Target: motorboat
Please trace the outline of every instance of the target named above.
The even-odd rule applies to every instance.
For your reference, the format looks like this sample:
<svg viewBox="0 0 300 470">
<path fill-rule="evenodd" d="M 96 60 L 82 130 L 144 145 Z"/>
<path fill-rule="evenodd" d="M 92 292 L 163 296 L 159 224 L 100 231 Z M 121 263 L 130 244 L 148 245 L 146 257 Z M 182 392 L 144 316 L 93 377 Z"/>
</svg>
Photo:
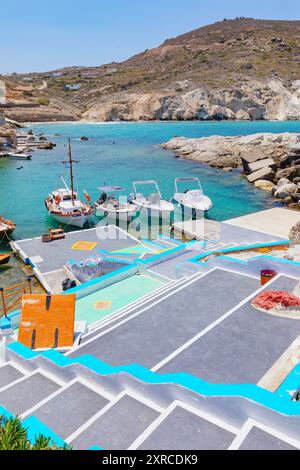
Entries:
<svg viewBox="0 0 300 470">
<path fill-rule="evenodd" d="M 132 200 L 125 195 L 120 194 L 125 191 L 123 187 L 117 186 L 103 186 L 98 188 L 101 194 L 98 200 L 94 203 L 95 213 L 97 217 L 102 217 L 107 216 L 116 220 L 129 221 L 134 217 L 138 210 L 138 207 L 130 201 Z M 116 196 L 116 193 L 120 193 L 119 197 Z"/>
<path fill-rule="evenodd" d="M 69 160 L 62 163 L 68 165 L 70 172 L 71 189 L 62 177 L 61 178 L 66 188 L 61 189 L 57 189 L 50 193 L 48 197 L 44 202 L 50 216 L 58 222 L 66 226 L 70 225 L 81 228 L 93 219 L 93 214 L 94 210 L 90 202 L 90 198 L 86 192 L 85 196 L 88 202 L 84 202 L 79 199 L 78 193 L 74 191 L 73 163 L 79 163 L 79 161 L 72 160 L 70 138 L 69 141 Z"/>
<path fill-rule="evenodd" d="M 186 177 L 184 178 L 179 178 L 175 179 L 175 183 L 174 194 L 172 200 L 175 206 L 181 210 L 184 214 L 188 216 L 192 216 L 202 213 L 208 212 L 213 206 L 213 203 L 209 197 L 204 194 L 199 178 L 195 177 Z M 196 187 L 196 189 L 192 189 L 192 187 Z M 184 185 L 185 189 L 182 186 Z"/>
<path fill-rule="evenodd" d="M 30 154 L 14 153 L 9 153 L 9 158 L 15 160 L 23 160 L 21 161 L 27 160 L 31 160 L 32 156 Z"/>
<path fill-rule="evenodd" d="M 133 183 L 134 193 L 134 198 L 133 203 L 138 207 L 141 214 L 151 215 L 151 217 L 156 217 L 169 218 L 174 211 L 174 205 L 170 202 L 163 200 L 162 195 L 158 186 L 157 182 L 153 180 L 149 180 L 145 181 L 137 181 Z M 155 192 L 150 192 L 148 196 L 138 190 L 142 186 L 150 186 L 155 188 Z"/>
</svg>

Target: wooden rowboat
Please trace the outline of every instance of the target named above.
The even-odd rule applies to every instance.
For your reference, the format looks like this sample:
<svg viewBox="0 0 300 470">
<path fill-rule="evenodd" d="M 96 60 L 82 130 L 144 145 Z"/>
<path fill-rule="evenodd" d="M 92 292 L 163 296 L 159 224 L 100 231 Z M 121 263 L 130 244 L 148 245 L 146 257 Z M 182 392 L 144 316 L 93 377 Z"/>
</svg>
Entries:
<svg viewBox="0 0 300 470">
<path fill-rule="evenodd" d="M 0 254 L 0 265 L 7 264 L 9 262 L 11 255 L 11 253 L 7 254 Z"/>
</svg>

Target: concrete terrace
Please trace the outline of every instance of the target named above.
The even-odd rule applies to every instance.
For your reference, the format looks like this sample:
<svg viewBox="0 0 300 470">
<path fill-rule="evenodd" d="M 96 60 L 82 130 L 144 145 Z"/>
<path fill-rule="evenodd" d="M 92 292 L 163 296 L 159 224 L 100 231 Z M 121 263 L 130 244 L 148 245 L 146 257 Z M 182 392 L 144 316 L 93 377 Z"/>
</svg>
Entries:
<svg viewBox="0 0 300 470">
<path fill-rule="evenodd" d="M 202 254 L 239 246 L 283 242 L 279 232 L 275 234 L 225 223 L 213 224 L 214 235 L 186 245 L 170 240 L 139 242 L 130 236 L 116 240 L 100 240 L 93 231 L 70 233 L 62 244 L 62 260 L 58 254 L 60 249 L 52 244 L 55 254 L 51 259 L 51 246 L 38 240 L 18 242 L 23 254 L 29 255 L 42 274 L 50 268 L 55 270 L 60 262 L 71 259 L 81 260 L 90 253 L 71 249 L 77 241 L 98 242 L 91 252 L 132 256 L 132 261 L 138 261 L 138 277 L 131 271 L 122 278 L 115 274 L 108 283 L 83 286 L 74 291 L 78 294 L 77 304 L 83 320 L 90 315 L 89 330 L 82 336 L 80 345 L 64 355 L 55 351 L 33 352 L 8 337 L 5 360 L 0 366 L 0 406 L 7 412 L 20 415 L 25 424 L 36 432 L 41 429 L 60 443 L 66 442 L 76 449 L 100 448 L 110 450 L 140 449 L 161 450 L 264 449 L 285 450 L 300 449 L 300 404 L 292 399 L 299 387 L 300 355 L 299 351 L 300 321 L 269 315 L 254 309 L 250 302 L 263 290 L 286 290 L 291 292 L 299 282 L 299 265 L 284 260 L 261 256 L 249 262 L 241 262 L 223 257 L 213 258 L 206 263 L 196 261 Z M 278 274 L 270 283 L 262 287 L 260 283 L 260 270 L 272 267 Z M 98 300 L 111 301 L 112 309 L 94 314 L 90 311 Z"/>
<path fill-rule="evenodd" d="M 109 367 L 86 356 L 74 362 L 54 352 L 38 355 L 15 343 L 7 346 L 7 362 L 0 369 L 10 367 L 19 377 L 9 376 L 0 389 L 0 412 L 18 414 L 32 433 L 44 432 L 49 435 L 60 445 L 64 442 L 69 444 L 75 449 L 89 449 L 96 446 L 102 449 L 113 450 L 125 449 L 176 450 L 249 449 L 253 448 L 272 449 L 300 449 L 299 431 L 300 413 L 297 417 L 298 404 L 289 406 L 296 416 L 285 416 L 255 402 L 254 395 L 245 408 L 245 399 L 239 396 L 238 389 L 227 396 L 215 390 L 206 396 L 172 382 L 172 375 L 159 380 L 159 375 L 150 379 L 134 376 L 134 369 L 112 371 Z M 283 403 L 275 399 L 274 405 Z M 274 395 L 267 391 L 269 398 Z"/>
<path fill-rule="evenodd" d="M 264 232 L 268 234 L 277 236 L 283 239 L 287 238 L 290 230 L 299 220 L 299 212 L 297 211 L 278 207 L 276 208 L 270 209 L 251 214 L 241 217 L 229 220 L 226 223 L 233 226 L 250 230 Z"/>
<path fill-rule="evenodd" d="M 61 292 L 62 288 L 61 283 L 67 277 L 63 269 L 64 265 L 70 261 L 83 261 L 92 257 L 113 256 L 126 260 L 130 262 L 139 257 L 144 253 L 149 253 L 153 255 L 157 252 L 149 244 L 145 245 L 131 235 L 116 227 L 108 226 L 88 230 L 66 233 L 65 239 L 54 241 L 50 243 L 43 243 L 41 237 L 31 239 L 16 241 L 11 243 L 12 248 L 18 253 L 23 261 L 33 266 L 35 274 L 46 290 L 57 293 Z M 88 245 L 86 249 L 82 244 L 80 247 L 81 242 Z"/>
<path fill-rule="evenodd" d="M 37 265 L 40 272 L 43 274 L 60 270 L 69 260 L 80 261 L 93 255 L 100 255 L 104 252 L 110 253 L 129 248 L 128 249 L 140 244 L 140 242 L 128 234 L 111 226 L 107 228 L 95 229 L 66 233 L 65 239 L 60 240 L 49 243 L 43 243 L 41 237 L 37 238 L 13 242 L 13 245 L 25 260 L 28 260 Z M 75 249 L 76 243 L 82 241 L 87 242 L 92 244 L 88 250 Z"/>
<path fill-rule="evenodd" d="M 163 374 L 182 372 L 187 372 L 211 383 L 259 383 L 273 365 L 299 336 L 298 321 L 269 316 L 255 310 L 250 303 L 260 290 L 259 280 L 248 276 L 243 276 L 227 271 L 216 269 L 181 285 L 173 290 L 159 296 L 144 306 L 137 307 L 122 318 L 117 319 L 84 338 L 77 351 L 72 353 L 70 357 L 77 357 L 83 354 L 89 354 L 113 365 L 123 365 L 135 363 L 137 357 L 140 365 Z M 280 277 L 273 282 L 273 289 L 278 290 L 286 289 L 292 290 L 298 282 L 294 278 Z"/>
</svg>

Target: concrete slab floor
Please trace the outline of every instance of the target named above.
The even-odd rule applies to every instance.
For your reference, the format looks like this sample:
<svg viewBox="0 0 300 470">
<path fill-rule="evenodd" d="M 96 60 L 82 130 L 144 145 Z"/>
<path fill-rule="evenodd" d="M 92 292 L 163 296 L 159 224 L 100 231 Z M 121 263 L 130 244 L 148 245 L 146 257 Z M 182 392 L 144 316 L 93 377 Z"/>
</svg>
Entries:
<svg viewBox="0 0 300 470">
<path fill-rule="evenodd" d="M 141 445 L 137 450 L 226 450 L 235 438 L 234 434 L 178 406 Z"/>
<path fill-rule="evenodd" d="M 227 224 L 239 227 L 255 230 L 280 237 L 283 239 L 287 239 L 290 230 L 296 223 L 300 221 L 300 212 L 284 208 L 274 208 L 226 221 Z"/>
</svg>

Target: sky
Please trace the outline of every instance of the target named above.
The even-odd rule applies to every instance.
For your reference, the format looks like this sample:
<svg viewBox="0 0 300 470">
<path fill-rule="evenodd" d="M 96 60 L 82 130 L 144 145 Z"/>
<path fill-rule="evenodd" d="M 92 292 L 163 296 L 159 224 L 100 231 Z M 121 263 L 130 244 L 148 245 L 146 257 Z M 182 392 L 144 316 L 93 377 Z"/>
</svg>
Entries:
<svg viewBox="0 0 300 470">
<path fill-rule="evenodd" d="M 97 66 L 114 61 L 122 61 L 146 49 L 158 46 L 167 39 L 220 20 L 241 16 L 265 19 L 286 19 L 293 20 L 300 19 L 300 0 L 205 0 L 0 0 L 0 73 L 26 73 L 52 70 L 67 66 Z"/>
</svg>

